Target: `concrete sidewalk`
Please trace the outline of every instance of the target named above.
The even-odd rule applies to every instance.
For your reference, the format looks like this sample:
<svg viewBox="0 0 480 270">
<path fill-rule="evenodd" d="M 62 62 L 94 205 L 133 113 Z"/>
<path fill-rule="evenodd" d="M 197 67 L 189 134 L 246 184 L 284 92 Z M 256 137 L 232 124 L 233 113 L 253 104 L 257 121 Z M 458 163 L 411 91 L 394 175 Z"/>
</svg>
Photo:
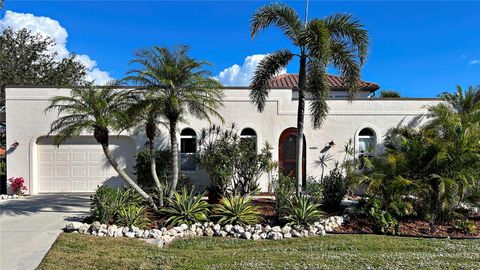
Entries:
<svg viewBox="0 0 480 270">
<path fill-rule="evenodd" d="M 25 270 L 34 269 L 38 266 L 65 225 L 67 221 L 74 220 L 79 216 L 83 216 L 88 215 L 89 207 L 89 194 L 77 194 L 47 194 L 30 196 L 23 199 L 7 201 L 0 204 L 0 269 L 10 270 L 19 269 Z"/>
</svg>

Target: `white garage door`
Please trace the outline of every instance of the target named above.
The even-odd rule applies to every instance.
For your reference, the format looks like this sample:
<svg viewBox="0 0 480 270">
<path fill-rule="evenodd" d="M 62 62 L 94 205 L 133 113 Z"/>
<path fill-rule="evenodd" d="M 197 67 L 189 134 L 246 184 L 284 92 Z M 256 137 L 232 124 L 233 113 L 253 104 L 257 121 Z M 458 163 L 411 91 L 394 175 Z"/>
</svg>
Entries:
<svg viewBox="0 0 480 270">
<path fill-rule="evenodd" d="M 37 166 L 38 192 L 91 192 L 95 190 L 97 186 L 104 183 L 114 186 L 121 186 L 125 184 L 105 158 L 102 148 L 93 137 L 84 136 L 69 140 L 58 147 L 53 144 L 53 138 L 44 137 L 37 140 Z M 128 137 L 112 137 L 110 140 L 110 148 L 115 158 L 119 163 L 131 175 L 134 160 L 135 148 L 133 140 Z"/>
</svg>

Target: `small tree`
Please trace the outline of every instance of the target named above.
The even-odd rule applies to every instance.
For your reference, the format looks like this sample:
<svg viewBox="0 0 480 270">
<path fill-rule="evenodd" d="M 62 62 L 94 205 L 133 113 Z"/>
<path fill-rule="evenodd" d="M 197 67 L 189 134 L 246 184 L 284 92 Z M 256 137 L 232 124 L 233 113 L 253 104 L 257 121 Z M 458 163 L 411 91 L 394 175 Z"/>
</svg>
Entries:
<svg viewBox="0 0 480 270">
<path fill-rule="evenodd" d="M 60 117 L 51 124 L 49 135 L 55 134 L 55 144 L 60 145 L 67 139 L 78 136 L 83 132 L 93 133 L 93 136 L 102 147 L 104 154 L 111 165 L 125 181 L 139 193 L 151 206 L 156 211 L 157 207 L 150 195 L 137 185 L 119 165 L 113 156 L 109 148 L 109 141 L 111 130 L 117 130 L 121 129 L 120 123 L 124 123 L 125 113 L 129 105 L 129 93 L 125 91 L 114 90 L 115 84 L 108 87 L 96 87 L 90 85 L 83 87 L 76 87 L 71 90 L 71 95 L 65 96 L 58 96 L 51 98 L 50 103 L 44 111 L 56 111 Z"/>
</svg>

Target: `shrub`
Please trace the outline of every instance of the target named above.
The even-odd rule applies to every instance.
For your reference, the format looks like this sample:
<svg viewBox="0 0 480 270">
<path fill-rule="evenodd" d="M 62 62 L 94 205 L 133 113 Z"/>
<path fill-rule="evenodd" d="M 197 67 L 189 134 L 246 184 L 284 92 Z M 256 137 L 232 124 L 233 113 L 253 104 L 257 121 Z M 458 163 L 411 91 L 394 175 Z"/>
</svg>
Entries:
<svg viewBox="0 0 480 270">
<path fill-rule="evenodd" d="M 272 148 L 267 142 L 259 154 L 255 146 L 255 140 L 249 139 L 241 139 L 238 143 L 237 155 L 235 165 L 235 171 L 233 185 L 233 190 L 236 195 L 249 195 L 259 191 L 259 185 L 258 181 L 261 176 L 266 173 L 271 165 L 272 154 L 271 151 Z"/>
<path fill-rule="evenodd" d="M 293 199 L 296 193 L 296 188 L 295 181 L 292 177 L 286 176 L 281 173 L 279 173 L 277 177 L 273 179 L 273 186 L 275 198 L 274 206 L 278 216 L 282 216 L 284 210 L 287 206 L 290 200 Z"/>
<path fill-rule="evenodd" d="M 306 187 L 306 191 L 308 195 L 310 200 L 315 203 L 320 204 L 322 203 L 323 193 L 323 188 L 321 182 L 317 181 L 314 177 L 308 177 L 307 180 Z"/>
<path fill-rule="evenodd" d="M 466 220 L 460 219 L 455 222 L 455 229 L 456 229 L 464 233 L 469 234 L 475 233 L 476 229 L 476 225 L 474 221 L 470 220 Z"/>
<path fill-rule="evenodd" d="M 239 137 L 234 124 L 233 123 L 231 128 L 224 130 L 220 126 L 214 125 L 202 130 L 198 140 L 199 148 L 197 159 L 197 164 L 208 172 L 212 184 L 207 189 L 211 200 L 214 201 L 227 194 L 227 192 L 231 185 L 235 172 L 235 165 L 238 148 Z"/>
<path fill-rule="evenodd" d="M 150 220 L 146 217 L 146 209 L 145 207 L 141 207 L 134 205 L 128 205 L 127 207 L 123 207 L 119 209 L 118 216 L 118 222 L 120 225 L 130 227 L 135 226 L 141 228 L 145 228 L 150 224 Z"/>
<path fill-rule="evenodd" d="M 167 199 L 167 206 L 159 211 L 164 214 L 167 218 L 166 223 L 171 225 L 190 224 L 207 220 L 207 214 L 209 211 L 207 202 L 202 200 L 203 194 L 196 196 L 195 195 L 193 190 L 189 192 L 185 187 L 181 193 L 177 192 L 174 193 L 174 199 Z"/>
<path fill-rule="evenodd" d="M 373 228 L 372 226 L 373 231 L 377 233 L 388 234 L 398 234 L 398 223 L 397 221 L 391 214 L 386 211 L 382 210 L 378 208 L 372 207 L 369 214 L 373 222 Z"/>
<path fill-rule="evenodd" d="M 347 184 L 341 172 L 337 166 L 332 170 L 331 170 L 329 175 L 323 178 L 323 180 L 321 183 L 323 193 L 322 202 L 323 208 L 331 210 L 336 210 L 340 208 L 340 204 L 343 199 L 347 194 L 348 188 Z"/>
<path fill-rule="evenodd" d="M 151 157 L 149 150 L 143 150 L 136 155 L 136 163 L 134 167 L 135 172 L 134 172 L 137 177 L 137 183 L 144 189 L 155 196 L 157 196 L 156 188 L 151 171 L 150 163 Z M 168 196 L 171 176 L 171 151 L 167 150 L 159 150 L 155 151 L 156 169 L 160 182 L 163 186 L 163 193 L 164 198 Z M 195 189 L 189 177 L 180 173 L 176 190 L 181 191 L 185 187 L 189 190 Z"/>
<path fill-rule="evenodd" d="M 219 218 L 218 222 L 222 224 L 242 225 L 246 225 L 253 224 L 257 222 L 260 214 L 258 206 L 253 206 L 251 198 L 246 198 L 242 196 L 229 196 L 222 199 L 220 204 L 215 205 L 214 212 L 216 214 L 211 216 L 214 217 Z"/>
<path fill-rule="evenodd" d="M 24 183 L 25 183 L 25 181 L 23 177 L 19 177 L 17 178 L 11 177 L 13 178 L 9 178 L 10 185 L 14 194 L 17 195 L 23 195 L 24 193 L 27 189 Z"/>
<path fill-rule="evenodd" d="M 91 214 L 94 219 L 103 223 L 116 223 L 118 216 L 118 211 L 123 207 L 134 206 L 138 206 L 142 203 L 142 199 L 138 193 L 132 189 L 115 188 L 107 186 L 99 186 L 96 191 L 91 197 Z"/>
<path fill-rule="evenodd" d="M 296 196 L 294 200 L 289 201 L 288 205 L 285 209 L 285 213 L 286 215 L 283 219 L 287 221 L 290 225 L 306 225 L 311 224 L 319 220 L 323 217 L 323 212 L 319 210 L 320 206 L 319 204 L 313 203 L 305 196 Z"/>
</svg>

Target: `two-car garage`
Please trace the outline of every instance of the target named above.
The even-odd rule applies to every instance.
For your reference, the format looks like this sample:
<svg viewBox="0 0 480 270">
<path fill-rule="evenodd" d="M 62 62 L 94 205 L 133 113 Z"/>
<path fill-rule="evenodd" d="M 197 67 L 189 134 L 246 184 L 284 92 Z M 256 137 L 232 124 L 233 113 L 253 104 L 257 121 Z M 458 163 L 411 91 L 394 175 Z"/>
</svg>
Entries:
<svg viewBox="0 0 480 270">
<path fill-rule="evenodd" d="M 40 137 L 36 142 L 36 167 L 35 164 L 37 193 L 58 192 L 91 192 L 95 190 L 97 186 L 105 183 L 115 186 L 120 186 L 124 184 L 123 180 L 119 176 L 106 159 L 101 147 L 92 136 L 81 136 L 62 143 L 58 148 L 54 143 L 53 137 Z M 133 169 L 134 159 L 134 154 L 136 150 L 135 144 L 132 138 L 125 136 L 112 136 L 110 140 L 110 149 L 118 163 L 126 169 L 127 173 L 131 174 Z"/>
</svg>

